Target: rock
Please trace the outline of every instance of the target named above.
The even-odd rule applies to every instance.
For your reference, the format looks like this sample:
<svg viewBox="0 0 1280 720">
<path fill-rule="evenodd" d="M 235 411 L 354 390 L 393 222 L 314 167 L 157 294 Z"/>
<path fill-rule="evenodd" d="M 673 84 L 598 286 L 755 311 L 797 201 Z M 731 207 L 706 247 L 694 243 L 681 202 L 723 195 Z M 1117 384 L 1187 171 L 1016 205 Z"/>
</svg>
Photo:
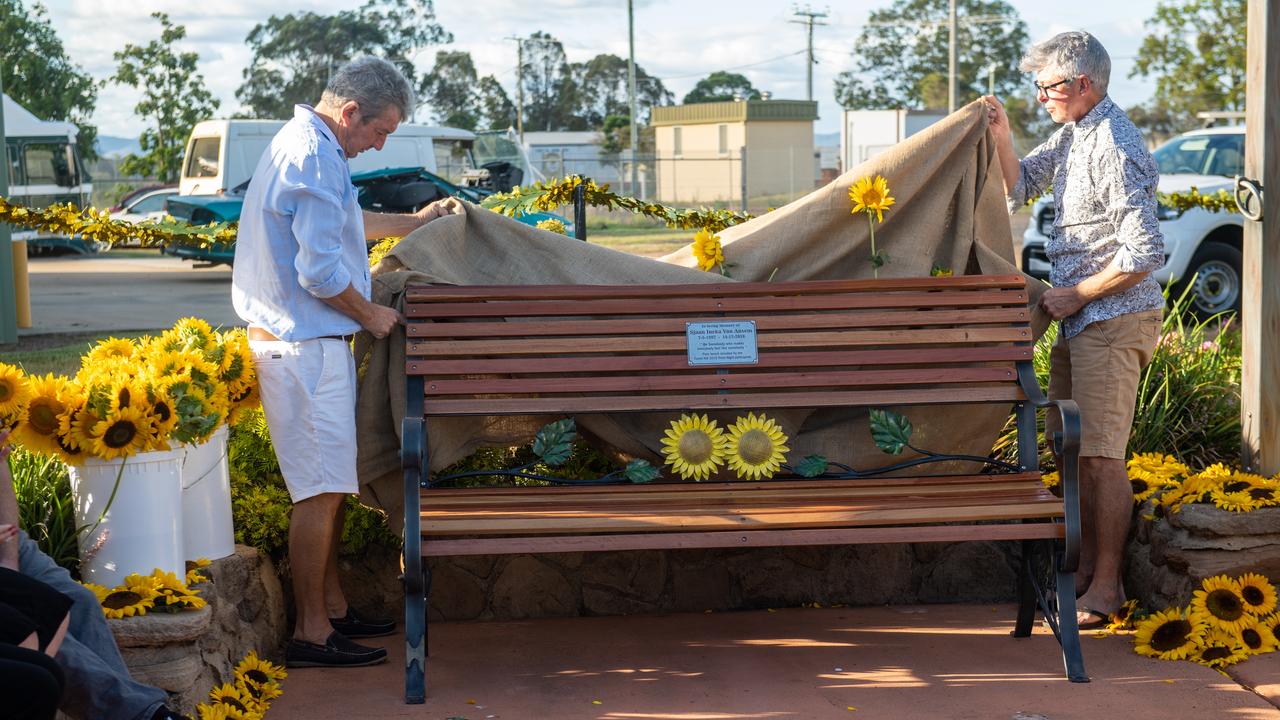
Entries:
<svg viewBox="0 0 1280 720">
<path fill-rule="evenodd" d="M 188 610 L 176 613 L 164 613 L 152 612 L 144 616 L 119 619 L 109 619 L 108 623 L 119 647 L 124 648 L 161 646 L 192 643 L 204 634 L 212 624 L 213 612 L 210 606 L 194 610 Z"/>
<path fill-rule="evenodd" d="M 1008 601 L 1016 598 L 1016 586 L 1017 576 L 1007 553 L 994 542 L 965 542 L 946 546 L 946 550 L 936 563 L 924 572 L 918 594 L 919 602 L 955 602 L 959 599 L 989 601 Z"/>
<path fill-rule="evenodd" d="M 877 605 L 895 602 L 909 602 L 913 600 L 912 577 L 917 558 L 912 545 L 905 544 L 859 545 L 833 547 L 825 583 L 827 589 L 826 602 L 858 605 Z"/>
<path fill-rule="evenodd" d="M 666 584 L 666 554 L 658 551 L 634 551 L 611 553 L 594 553 L 584 559 L 582 566 L 569 572 L 581 578 L 584 609 L 593 614 L 632 614 L 657 610 Z"/>
<path fill-rule="evenodd" d="M 495 617 L 518 619 L 522 618 L 577 615 L 579 609 L 578 594 L 575 587 L 557 568 L 532 556 L 520 555 L 512 558 L 501 570 L 493 587 L 490 606 Z"/>
<path fill-rule="evenodd" d="M 479 618 L 485 611 L 487 603 L 486 592 L 489 585 L 456 564 L 450 562 L 451 558 L 433 559 L 430 564 L 432 573 L 431 586 L 428 598 L 429 619 L 433 621 L 446 620 L 467 620 Z"/>
<path fill-rule="evenodd" d="M 797 606 L 817 600 L 821 593 L 821 574 L 797 566 L 781 548 L 756 548 L 731 558 L 729 568 L 740 591 L 742 606 L 752 608 Z"/>
<path fill-rule="evenodd" d="M 1180 512 L 1168 515 L 1168 523 L 1174 526 L 1187 529 L 1191 533 L 1203 536 L 1236 537 L 1251 535 L 1277 535 L 1280 531 L 1280 507 L 1263 508 L 1247 512 L 1239 513 L 1222 510 L 1212 505 L 1198 503 L 1184 506 Z"/>
</svg>

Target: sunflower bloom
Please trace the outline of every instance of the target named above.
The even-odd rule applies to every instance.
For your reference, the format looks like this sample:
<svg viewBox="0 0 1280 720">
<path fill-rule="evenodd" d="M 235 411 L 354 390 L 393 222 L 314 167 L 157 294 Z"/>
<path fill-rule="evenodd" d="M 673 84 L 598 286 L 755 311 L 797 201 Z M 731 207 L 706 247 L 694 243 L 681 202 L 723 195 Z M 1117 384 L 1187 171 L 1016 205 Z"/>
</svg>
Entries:
<svg viewBox="0 0 1280 720">
<path fill-rule="evenodd" d="M 205 569 L 211 565 L 211 561 L 204 557 L 193 560 L 187 560 L 185 563 L 185 584 L 189 586 L 205 582 L 209 580 L 207 573 Z"/>
<path fill-rule="evenodd" d="M 704 415 L 683 415 L 666 430 L 661 444 L 666 462 L 685 480 L 692 479 L 696 481 L 707 480 L 714 471 L 725 462 L 725 449 L 728 441 L 718 424 Z"/>
<path fill-rule="evenodd" d="M 1187 658 L 1199 648 L 1207 627 L 1204 622 L 1180 608 L 1171 608 L 1158 612 L 1137 623 L 1133 641 L 1136 653 L 1163 660 L 1178 660 Z"/>
<path fill-rule="evenodd" d="M 719 237 L 704 228 L 696 233 L 692 246 L 693 253 L 698 263 L 699 269 L 709 272 L 719 266 L 723 275 L 723 267 L 724 259 L 723 248 Z"/>
<path fill-rule="evenodd" d="M 1276 589 L 1265 576 L 1255 573 L 1249 573 L 1238 578 L 1240 593 L 1246 611 L 1255 616 L 1262 617 L 1267 615 L 1277 608 L 1277 593 Z"/>
<path fill-rule="evenodd" d="M 227 706 L 219 704 L 210 705 L 203 703 L 196 705 L 197 720 L 233 720 L 233 716 L 229 714 L 230 708 Z"/>
<path fill-rule="evenodd" d="M 1279 643 L 1274 631 L 1267 625 L 1257 620 L 1253 620 L 1240 631 L 1239 639 L 1248 654 L 1253 655 L 1270 653 L 1276 650 Z"/>
<path fill-rule="evenodd" d="M 223 705 L 245 717 L 261 717 L 257 702 L 250 696 L 244 694 L 233 685 L 229 683 L 223 683 L 222 685 L 216 686 L 210 691 L 209 698 L 213 703 Z"/>
<path fill-rule="evenodd" d="M 113 590 L 101 600 L 104 614 L 107 618 L 117 619 L 143 615 L 153 606 L 152 597 L 144 593 L 131 589 L 121 587 Z"/>
<path fill-rule="evenodd" d="M 854 204 L 851 212 L 856 215 L 861 212 L 875 213 L 877 222 L 883 222 L 883 212 L 896 203 L 895 199 L 889 195 L 889 190 L 886 180 L 877 174 L 874 178 L 866 177 L 855 182 L 849 189 L 849 197 Z"/>
<path fill-rule="evenodd" d="M 1238 582 L 1223 575 L 1207 578 L 1202 583 L 1201 589 L 1195 590 L 1190 607 L 1191 612 L 1202 619 L 1213 628 L 1220 629 L 1227 633 L 1237 633 L 1248 621 L 1248 614 L 1245 608 L 1245 602 L 1241 596 L 1241 588 Z"/>
<path fill-rule="evenodd" d="M 121 360 L 130 360 L 134 358 L 137 352 L 138 348 L 134 341 L 126 338 L 119 338 L 111 337 L 97 343 L 89 352 L 82 356 L 81 362 L 83 368 L 100 367 L 106 365 L 114 365 L 114 361 Z"/>
<path fill-rule="evenodd" d="M 27 391 L 25 374 L 19 367 L 5 363 L 0 362 L 0 417 L 7 417 L 16 416 L 24 407 L 27 397 Z"/>
<path fill-rule="evenodd" d="M 257 683 L 273 682 L 277 683 L 287 678 L 287 671 L 283 667 L 261 659 L 255 651 L 250 651 L 235 668 L 237 678 L 242 676 L 246 679 Z"/>
<path fill-rule="evenodd" d="M 1060 482 L 1060 473 L 1057 471 L 1047 472 L 1042 474 L 1042 482 L 1046 488 L 1052 489 L 1058 486 Z"/>
<path fill-rule="evenodd" d="M 1246 648 L 1235 634 L 1219 628 L 1213 628 L 1206 635 L 1204 644 L 1189 658 L 1198 663 L 1209 667 L 1220 668 L 1232 665 L 1246 659 L 1248 655 Z"/>
<path fill-rule="evenodd" d="M 1225 489 L 1214 489 L 1210 494 L 1214 505 L 1221 509 L 1232 512 L 1247 512 L 1257 508 L 1251 495 L 1246 491 L 1229 491 Z"/>
<path fill-rule="evenodd" d="M 729 467 L 735 471 L 740 478 L 751 480 L 767 479 L 779 471 L 787 453 L 790 449 L 786 444 L 789 440 L 777 423 L 763 415 L 758 416 L 750 412 L 746 418 L 740 417 L 728 429 L 728 442 L 727 453 Z"/>
<path fill-rule="evenodd" d="M 63 399 L 67 382 L 65 378 L 48 374 L 42 377 L 31 377 L 28 382 L 28 398 L 26 411 L 20 418 L 14 432 L 15 441 L 30 450 L 52 456 L 63 456 L 62 447 L 59 442 L 58 434 L 61 416 L 67 409 Z"/>
<path fill-rule="evenodd" d="M 149 435 L 148 430 L 150 424 L 139 409 L 132 408 L 124 408 L 111 413 L 94 425 L 89 439 L 93 454 L 105 460 L 132 456 L 146 448 Z"/>
</svg>

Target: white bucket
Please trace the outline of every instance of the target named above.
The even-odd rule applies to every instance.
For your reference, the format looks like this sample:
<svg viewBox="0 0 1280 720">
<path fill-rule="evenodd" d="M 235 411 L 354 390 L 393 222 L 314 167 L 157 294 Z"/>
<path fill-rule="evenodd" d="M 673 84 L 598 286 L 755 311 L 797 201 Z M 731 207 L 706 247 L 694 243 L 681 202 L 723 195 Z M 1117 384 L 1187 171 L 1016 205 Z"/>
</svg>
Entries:
<svg viewBox="0 0 1280 720">
<path fill-rule="evenodd" d="M 181 577 L 186 573 L 181 522 L 181 466 L 184 452 L 181 448 L 164 451 L 149 451 L 127 458 L 108 461 L 87 457 L 82 464 L 69 466 L 70 483 L 75 497 L 76 525 L 87 530 L 80 540 L 81 576 L 86 581 L 109 587 L 122 584 L 126 576 L 133 573 L 150 574 L 156 567 Z"/>
<path fill-rule="evenodd" d="M 211 560 L 234 554 L 234 533 L 227 449 L 227 425 L 222 425 L 204 444 L 186 446 L 186 457 L 182 467 L 181 497 L 184 546 L 187 559 L 207 558 Z"/>
</svg>

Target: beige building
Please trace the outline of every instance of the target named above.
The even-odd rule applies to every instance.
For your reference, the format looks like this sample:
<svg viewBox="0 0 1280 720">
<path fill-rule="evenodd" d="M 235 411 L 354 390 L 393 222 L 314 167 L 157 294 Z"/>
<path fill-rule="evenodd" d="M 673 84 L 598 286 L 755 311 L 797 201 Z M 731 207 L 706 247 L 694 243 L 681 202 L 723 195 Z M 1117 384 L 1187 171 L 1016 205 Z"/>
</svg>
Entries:
<svg viewBox="0 0 1280 720">
<path fill-rule="evenodd" d="M 658 107 L 653 107 L 650 123 L 655 129 L 657 197 L 665 201 L 681 203 L 725 201 L 740 205 L 743 195 L 742 155 L 745 147 L 745 197 L 777 195 L 797 196 L 813 189 L 816 175 L 813 122 L 817 119 L 817 102 L 786 100 L 745 100 Z"/>
</svg>

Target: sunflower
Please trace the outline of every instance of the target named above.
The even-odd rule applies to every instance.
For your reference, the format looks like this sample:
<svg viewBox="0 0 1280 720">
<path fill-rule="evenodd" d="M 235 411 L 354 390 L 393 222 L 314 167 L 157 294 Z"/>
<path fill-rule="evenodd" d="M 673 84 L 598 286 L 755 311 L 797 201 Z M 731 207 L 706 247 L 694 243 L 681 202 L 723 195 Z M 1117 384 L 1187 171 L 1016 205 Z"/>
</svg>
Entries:
<svg viewBox="0 0 1280 720">
<path fill-rule="evenodd" d="M 232 720 L 232 716 L 228 714 L 229 707 L 224 705 L 218 704 L 210 705 L 203 703 L 196 705 L 197 720 Z"/>
<path fill-rule="evenodd" d="M 101 419 L 87 407 L 87 398 L 82 395 L 73 403 L 68 402 L 68 411 L 60 416 L 59 430 L 58 435 L 67 441 L 67 445 L 83 452 L 91 451 L 92 443 L 92 430 Z"/>
<path fill-rule="evenodd" d="M 1247 649 L 1235 635 L 1218 628 L 1213 628 L 1207 633 L 1203 645 L 1189 659 L 1206 666 L 1218 668 L 1229 666 L 1248 658 Z"/>
<path fill-rule="evenodd" d="M 1042 481 L 1045 487 L 1051 489 L 1057 487 L 1060 483 L 1060 473 L 1057 471 L 1047 472 L 1042 474 Z"/>
<path fill-rule="evenodd" d="M 1221 488 L 1210 491 L 1210 495 L 1215 506 L 1221 509 L 1232 512 L 1246 512 L 1257 509 L 1253 499 L 1248 492 L 1242 490 L 1231 491 Z"/>
<path fill-rule="evenodd" d="M 5 363 L 0 362 L 0 417 L 8 417 L 18 415 L 24 406 L 27 398 L 27 386 L 25 374 L 19 367 Z"/>
<path fill-rule="evenodd" d="M 1185 478 L 1189 473 L 1187 466 L 1179 461 L 1174 456 L 1161 453 L 1135 453 L 1127 463 L 1127 468 L 1131 473 L 1135 470 L 1142 470 L 1153 475 L 1162 485 L 1177 485 L 1181 478 Z"/>
<path fill-rule="evenodd" d="M 1247 491 L 1254 503 L 1256 507 L 1267 507 L 1280 505 L 1280 484 L 1273 480 L 1268 480 L 1265 484 L 1253 487 Z"/>
<path fill-rule="evenodd" d="M 229 710 L 235 711 L 244 717 L 260 717 L 257 701 L 251 696 L 243 693 L 230 683 L 224 683 L 211 689 L 209 698 L 213 703 L 227 706 Z"/>
<path fill-rule="evenodd" d="M 1239 641 L 1244 646 L 1247 653 L 1251 655 L 1264 654 L 1275 651 L 1278 645 L 1278 641 L 1274 631 L 1268 626 L 1261 622 L 1254 620 L 1239 632 Z"/>
<path fill-rule="evenodd" d="M 188 586 L 206 582 L 210 579 L 204 569 L 210 566 L 211 562 L 206 558 L 200 557 L 195 560 L 187 560 L 185 563 L 185 584 Z"/>
<path fill-rule="evenodd" d="M 87 353 L 81 359 L 82 368 L 90 368 L 113 364 L 118 360 L 132 360 L 137 353 L 138 347 L 132 339 L 111 337 L 98 343 Z"/>
<path fill-rule="evenodd" d="M 27 384 L 28 398 L 26 411 L 20 419 L 15 431 L 15 439 L 26 448 L 48 455 L 59 456 L 63 455 L 58 436 L 59 424 L 59 416 L 66 412 L 66 406 L 64 402 L 66 379 L 48 374 L 42 377 L 30 377 Z"/>
<path fill-rule="evenodd" d="M 1266 577 L 1255 573 L 1249 573 L 1239 577 L 1237 581 L 1240 589 L 1240 596 L 1244 603 L 1244 607 L 1247 612 L 1259 617 L 1266 616 L 1277 608 L 1277 592 L 1275 587 L 1270 583 Z"/>
<path fill-rule="evenodd" d="M 683 479 L 706 480 L 725 460 L 725 450 L 728 440 L 716 422 L 703 415 L 683 415 L 677 420 L 672 422 L 661 443 L 666 461 Z"/>
<path fill-rule="evenodd" d="M 235 668 L 235 675 L 238 680 L 242 679 L 257 683 L 273 682 L 277 683 L 288 677 L 285 668 L 259 658 L 255 651 L 250 651 Z"/>
<path fill-rule="evenodd" d="M 104 616 L 116 619 L 138 615 L 145 615 L 148 609 L 153 607 L 152 597 L 136 590 L 118 586 L 101 600 Z"/>
<path fill-rule="evenodd" d="M 147 401 L 149 405 L 147 414 L 150 420 L 148 449 L 159 450 L 168 449 L 168 437 L 178 423 L 178 416 L 173 401 L 170 397 L 168 391 L 169 381 L 161 380 L 150 385 L 147 392 Z"/>
<path fill-rule="evenodd" d="M 283 694 L 279 684 L 274 682 L 257 683 L 237 679 L 235 687 L 242 695 L 251 698 L 259 709 L 265 711 L 271 702 Z"/>
<path fill-rule="evenodd" d="M 1201 589 L 1195 590 L 1190 607 L 1192 614 L 1201 618 L 1212 627 L 1231 633 L 1237 632 L 1249 621 L 1239 583 L 1223 575 L 1207 578 L 1202 583 Z"/>
<path fill-rule="evenodd" d="M 149 438 L 148 428 L 149 424 L 140 410 L 133 408 L 123 408 L 108 414 L 105 418 L 94 425 L 90 436 L 91 450 L 97 456 L 105 460 L 131 456 L 145 449 Z"/>
<path fill-rule="evenodd" d="M 697 232 L 692 244 L 692 251 L 698 262 L 699 270 L 710 271 L 724 262 L 723 248 L 719 237 L 704 228 Z"/>
<path fill-rule="evenodd" d="M 1135 629 L 1135 622 L 1147 614 L 1139 607 L 1137 599 L 1131 599 L 1124 602 L 1118 610 L 1109 616 L 1110 622 L 1104 630 L 1113 633 Z"/>
<path fill-rule="evenodd" d="M 174 611 L 188 608 L 195 609 L 203 607 L 208 603 L 202 598 L 198 597 L 198 591 L 191 591 L 183 581 L 179 580 L 175 574 L 157 568 L 150 576 L 143 576 L 131 575 L 126 581 L 137 577 L 139 582 L 145 582 L 155 588 L 157 595 L 154 601 L 156 608 L 168 611 Z"/>
<path fill-rule="evenodd" d="M 162 348 L 168 350 L 194 350 L 204 353 L 211 351 L 216 347 L 216 334 L 208 323 L 203 319 L 192 317 L 188 317 L 180 320 L 170 329 L 161 334 L 159 343 Z"/>
<path fill-rule="evenodd" d="M 1141 503 L 1154 495 L 1163 488 L 1163 483 L 1159 482 L 1152 474 L 1144 470 L 1130 471 L 1129 475 L 1129 479 L 1135 503 Z"/>
<path fill-rule="evenodd" d="M 104 586 L 88 582 L 82 582 L 81 584 L 95 594 L 99 603 L 101 604 L 103 600 L 111 594 L 112 590 Z"/>
<path fill-rule="evenodd" d="M 790 448 L 786 446 L 788 439 L 774 420 L 749 413 L 747 417 L 739 417 L 728 429 L 728 444 L 726 450 L 729 466 L 743 479 L 757 480 L 770 477 L 779 470 Z"/>
<path fill-rule="evenodd" d="M 1158 612 L 1137 623 L 1134 638 L 1135 651 L 1139 654 L 1163 660 L 1179 660 L 1189 657 L 1200 645 L 1206 629 L 1204 622 L 1180 608 L 1171 608 Z"/>
<path fill-rule="evenodd" d="M 874 179 L 866 176 L 854 183 L 849 190 L 849 197 L 854 204 L 851 212 L 856 215 L 861 212 L 875 213 L 878 222 L 883 222 L 883 211 L 895 204 L 895 199 L 889 196 L 889 191 L 886 180 L 877 174 Z"/>
</svg>

